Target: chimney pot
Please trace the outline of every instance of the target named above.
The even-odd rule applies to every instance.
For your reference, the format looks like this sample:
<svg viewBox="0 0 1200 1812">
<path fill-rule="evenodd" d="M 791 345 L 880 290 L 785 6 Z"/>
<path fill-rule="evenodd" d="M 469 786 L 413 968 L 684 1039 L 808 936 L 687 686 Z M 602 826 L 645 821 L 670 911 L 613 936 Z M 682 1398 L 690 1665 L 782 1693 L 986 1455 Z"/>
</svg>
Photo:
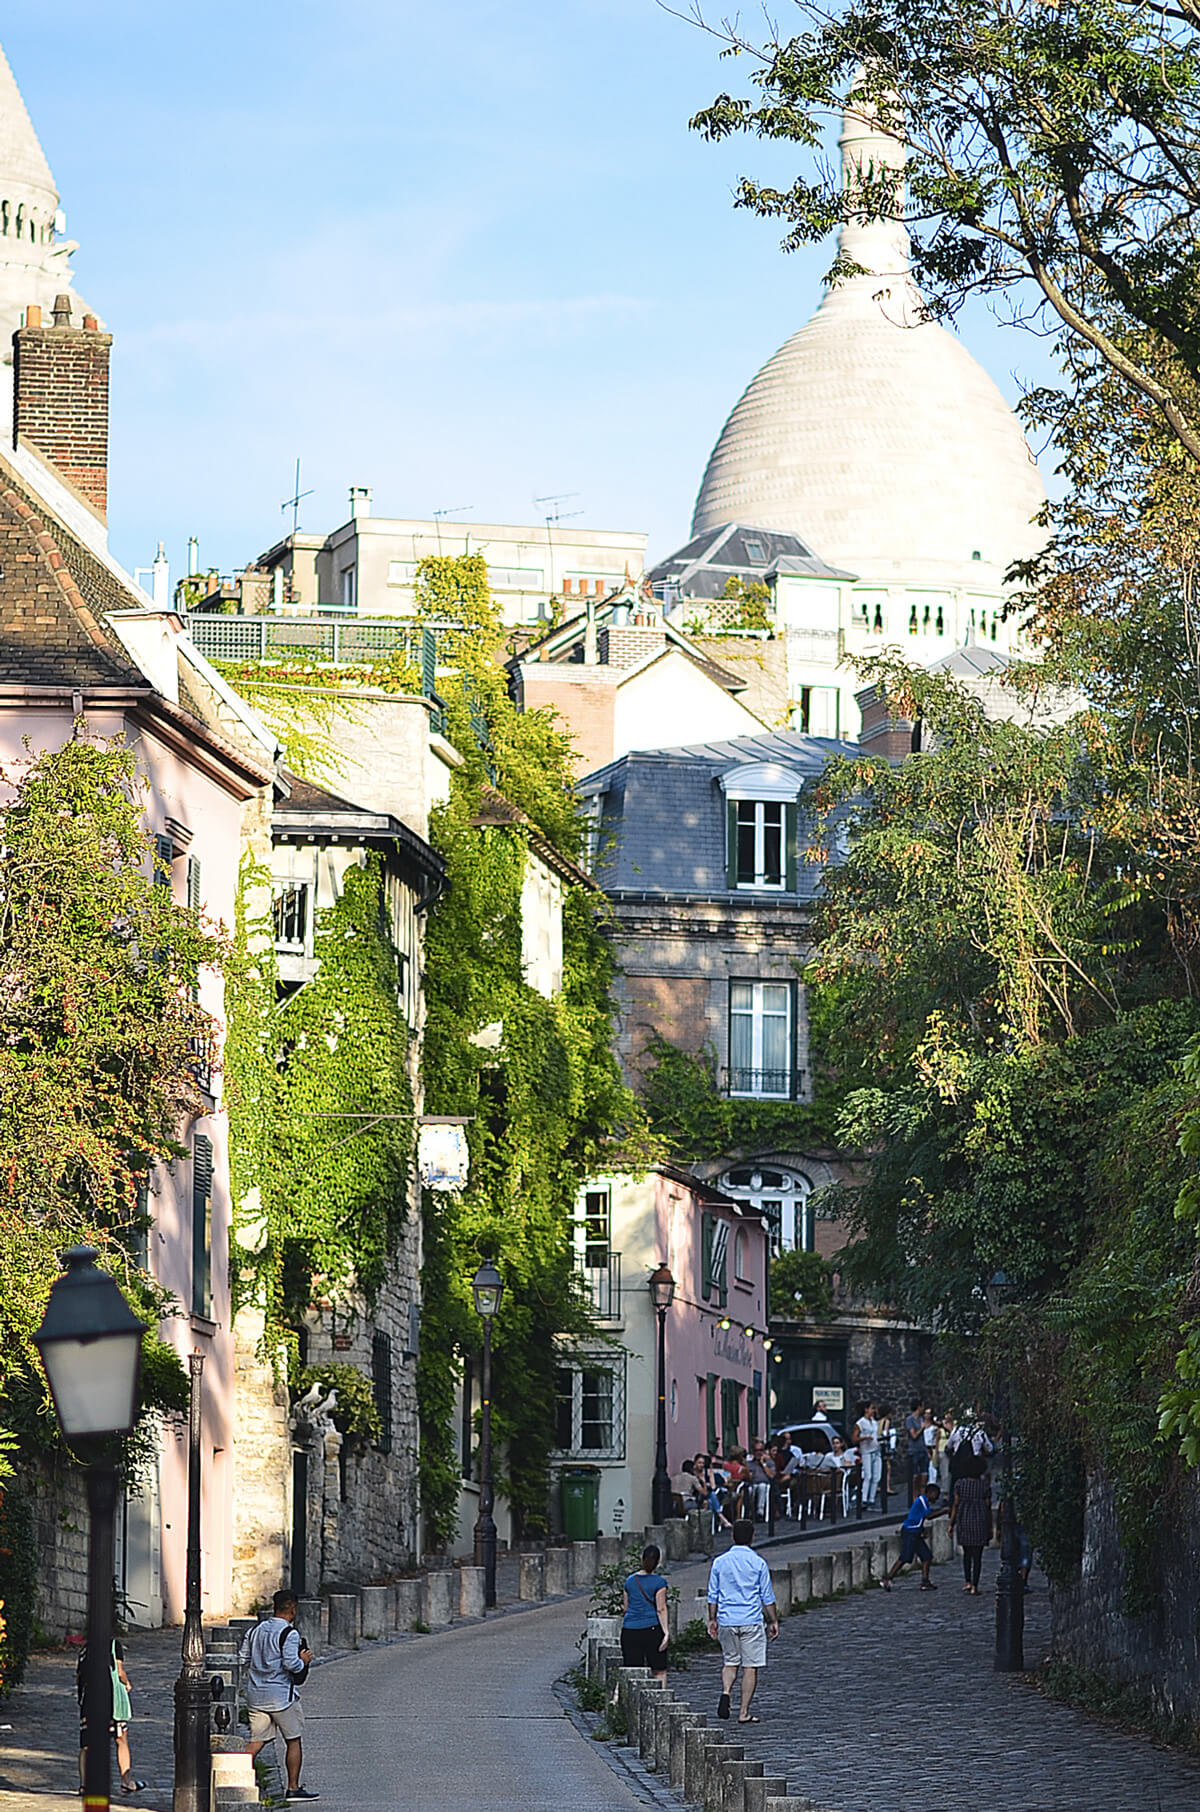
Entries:
<svg viewBox="0 0 1200 1812">
<path fill-rule="evenodd" d="M 42 324 L 42 310 L 39 304 L 29 304 L 25 312 L 25 326 L 35 328 L 40 328 Z"/>
<path fill-rule="evenodd" d="M 53 322 L 56 327 L 69 327 L 71 323 L 71 301 L 69 293 L 59 293 L 55 298 L 53 306 Z"/>
<path fill-rule="evenodd" d="M 91 332 L 97 331 L 98 327 L 97 317 L 89 313 L 84 315 L 82 325 L 85 330 Z"/>
</svg>

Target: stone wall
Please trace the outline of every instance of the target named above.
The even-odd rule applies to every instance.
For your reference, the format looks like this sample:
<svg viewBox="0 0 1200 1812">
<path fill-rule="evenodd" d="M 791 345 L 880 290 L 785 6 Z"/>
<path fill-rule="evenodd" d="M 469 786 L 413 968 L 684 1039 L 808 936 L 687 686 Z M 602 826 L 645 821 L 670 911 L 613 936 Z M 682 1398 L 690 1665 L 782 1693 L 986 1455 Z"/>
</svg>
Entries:
<svg viewBox="0 0 1200 1812">
<path fill-rule="evenodd" d="M 291 1439 L 286 1382 L 260 1350 L 265 1318 L 259 1309 L 243 1308 L 235 1320 L 235 1402 L 232 1479 L 234 1528 L 233 1551 L 233 1603 L 236 1614 L 247 1614 L 254 1605 L 264 1603 L 286 1580 L 290 1566 L 291 1494 Z"/>
<path fill-rule="evenodd" d="M 86 1626 L 89 1522 L 83 1475 L 79 1468 L 64 1464 L 34 1468 L 21 1476 L 34 1505 L 38 1557 L 36 1615 L 43 1627 L 55 1636 L 82 1632 Z"/>
<path fill-rule="evenodd" d="M 1094 1475 L 1089 1482 L 1085 1520 L 1085 1541 L 1081 1575 L 1077 1585 L 1052 1590 L 1052 1639 L 1055 1656 L 1144 1694 L 1162 1715 L 1200 1719 L 1200 1665 L 1197 1632 L 1200 1627 L 1200 1484 L 1195 1473 L 1185 1473 L 1166 1500 L 1158 1583 L 1152 1612 L 1129 1618 L 1119 1610 L 1125 1568 L 1118 1538 L 1112 1487 Z"/>
</svg>

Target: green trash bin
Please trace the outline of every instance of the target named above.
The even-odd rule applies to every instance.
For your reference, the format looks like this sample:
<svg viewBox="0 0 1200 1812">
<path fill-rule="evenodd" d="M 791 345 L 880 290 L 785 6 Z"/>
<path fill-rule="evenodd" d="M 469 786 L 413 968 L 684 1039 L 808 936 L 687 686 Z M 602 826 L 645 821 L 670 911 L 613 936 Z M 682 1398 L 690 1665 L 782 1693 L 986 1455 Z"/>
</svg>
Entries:
<svg viewBox="0 0 1200 1812">
<path fill-rule="evenodd" d="M 564 1535 L 569 1540 L 593 1540 L 597 1535 L 600 1469 L 591 1465 L 563 1469 L 561 1476 L 561 1498 Z"/>
</svg>

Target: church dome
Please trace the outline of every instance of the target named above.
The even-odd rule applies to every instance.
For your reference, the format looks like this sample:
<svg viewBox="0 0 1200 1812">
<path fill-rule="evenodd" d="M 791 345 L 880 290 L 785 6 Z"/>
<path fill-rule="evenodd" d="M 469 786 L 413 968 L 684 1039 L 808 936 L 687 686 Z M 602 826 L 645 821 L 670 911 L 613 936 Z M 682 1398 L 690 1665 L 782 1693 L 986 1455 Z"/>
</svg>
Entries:
<svg viewBox="0 0 1200 1812">
<path fill-rule="evenodd" d="M 842 230 L 840 250 L 864 269 L 827 292 L 815 316 L 760 369 L 731 413 L 709 459 L 693 515 L 693 535 L 736 521 L 800 535 L 824 560 L 866 576 L 981 562 L 1001 571 L 1015 558 L 1035 552 L 1045 537 L 1030 521 L 1045 500 L 1044 488 L 1018 422 L 996 385 L 953 333 L 920 317 L 920 301 L 908 270 L 907 237 L 897 225 L 851 221 Z M 847 110 L 841 144 L 846 187 L 903 161 L 898 142 Z"/>
</svg>

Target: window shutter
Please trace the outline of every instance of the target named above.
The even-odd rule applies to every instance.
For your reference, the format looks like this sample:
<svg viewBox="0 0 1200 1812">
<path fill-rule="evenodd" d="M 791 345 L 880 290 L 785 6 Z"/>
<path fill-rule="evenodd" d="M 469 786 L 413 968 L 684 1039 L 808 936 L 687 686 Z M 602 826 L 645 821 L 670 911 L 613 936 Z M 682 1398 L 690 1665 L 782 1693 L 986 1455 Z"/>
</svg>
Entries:
<svg viewBox="0 0 1200 1812">
<path fill-rule="evenodd" d="M 709 1372 L 707 1376 L 706 1385 L 706 1448 L 711 1453 L 715 1453 L 717 1448 L 717 1423 L 716 1408 L 718 1379 L 717 1374 Z"/>
<path fill-rule="evenodd" d="M 712 1266 L 714 1223 L 714 1217 L 709 1214 L 702 1214 L 701 1221 L 701 1296 L 706 1302 L 711 1298 L 713 1277 Z"/>
<path fill-rule="evenodd" d="M 198 858 L 189 856 L 187 862 L 187 906 L 191 910 L 199 913 L 201 906 L 201 866 Z"/>
<path fill-rule="evenodd" d="M 727 821 L 727 888 L 731 891 L 736 890 L 738 884 L 737 869 L 737 802 L 728 800 L 726 809 Z"/>
<path fill-rule="evenodd" d="M 729 1223 L 714 1218 L 712 1224 L 710 1267 L 711 1284 L 717 1293 L 719 1306 L 725 1307 L 727 1298 L 727 1274 Z"/>
<path fill-rule="evenodd" d="M 211 1141 L 206 1135 L 196 1134 L 193 1141 L 192 1240 L 193 1246 L 192 1313 L 207 1318 L 211 1316 L 212 1301 L 211 1286 L 211 1213 L 213 1170 L 213 1150 Z"/>
<path fill-rule="evenodd" d="M 784 819 L 785 849 L 785 888 L 790 895 L 797 892 L 798 867 L 798 820 L 796 803 L 785 804 Z"/>
<path fill-rule="evenodd" d="M 154 885 L 170 888 L 172 883 L 171 867 L 174 857 L 174 845 L 170 836 L 159 834 L 154 838 L 156 859 L 154 870 Z"/>
<path fill-rule="evenodd" d="M 380 1432 L 377 1442 L 378 1450 L 386 1454 L 391 1452 L 393 1441 L 392 1382 L 392 1341 L 388 1334 L 376 1330 L 372 1342 L 372 1379 L 374 1400 L 380 1419 Z"/>
</svg>

